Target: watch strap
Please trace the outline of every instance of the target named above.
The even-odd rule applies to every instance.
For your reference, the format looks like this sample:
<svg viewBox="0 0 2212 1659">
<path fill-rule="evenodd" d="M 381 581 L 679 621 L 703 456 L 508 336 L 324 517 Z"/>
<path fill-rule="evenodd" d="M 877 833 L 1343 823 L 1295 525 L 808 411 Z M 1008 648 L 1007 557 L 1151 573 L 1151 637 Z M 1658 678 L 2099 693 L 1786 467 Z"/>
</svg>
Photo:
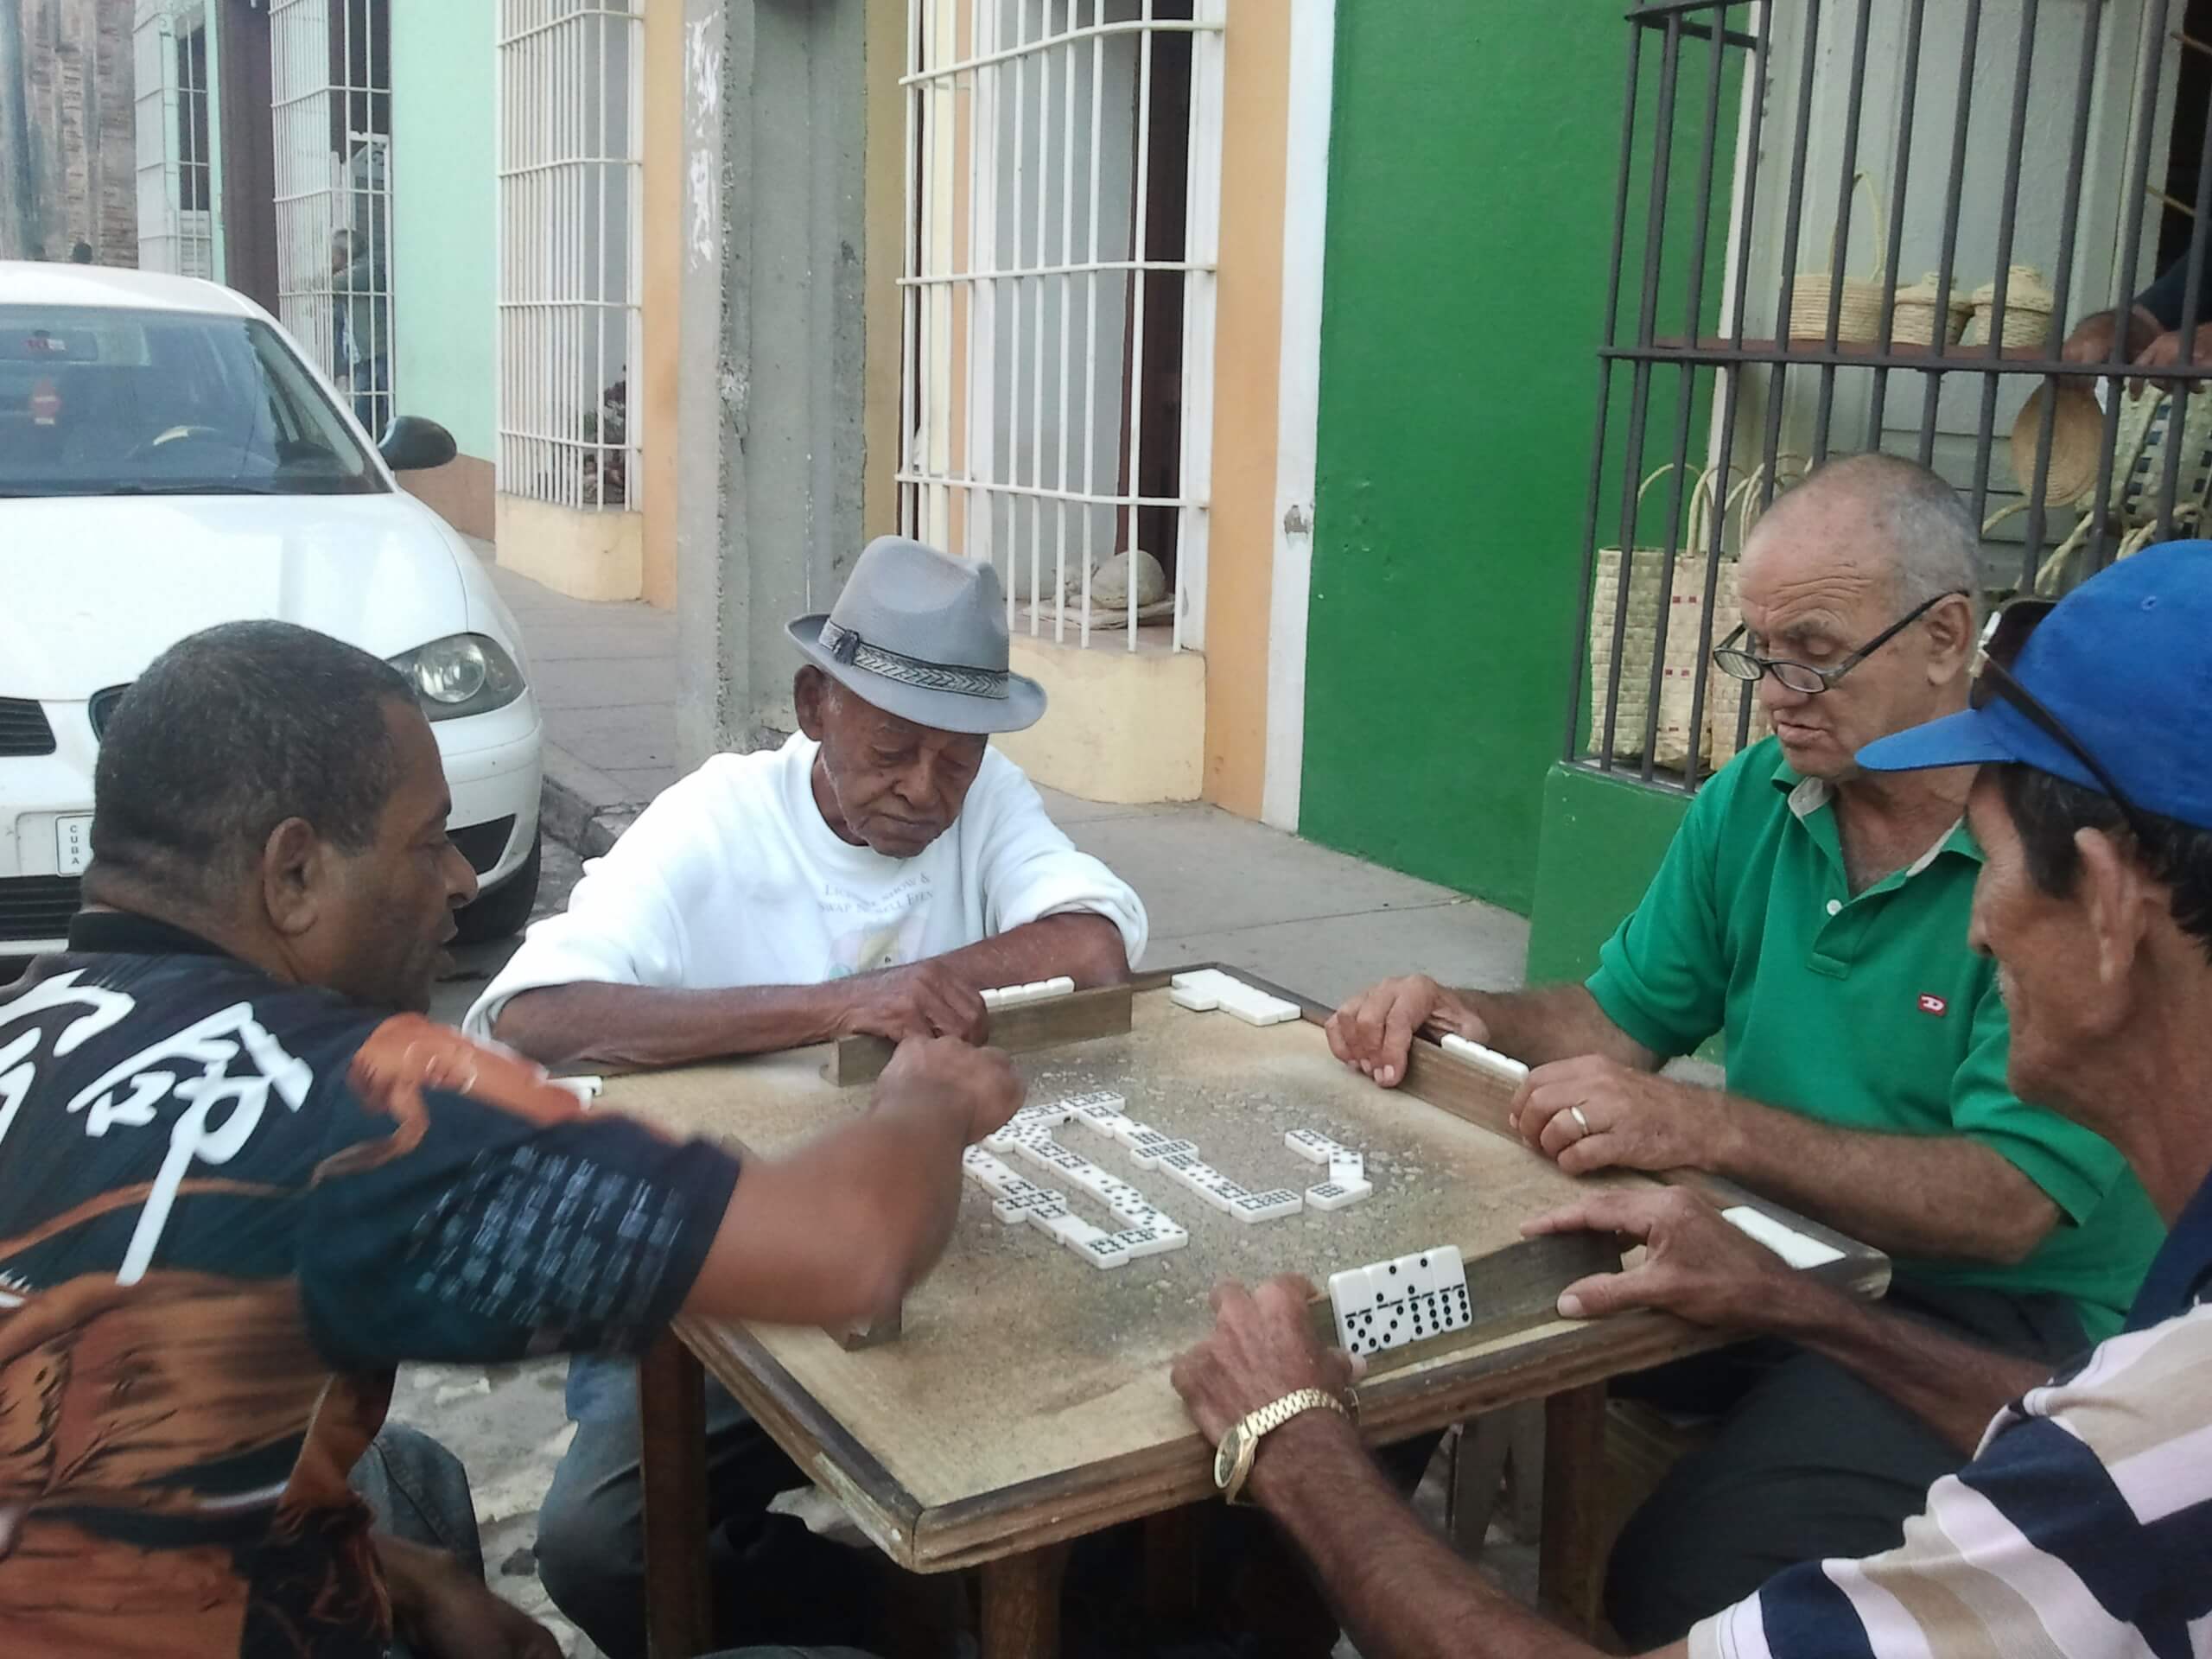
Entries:
<svg viewBox="0 0 2212 1659">
<path fill-rule="evenodd" d="M 1236 1503 L 1255 1461 L 1260 1440 L 1267 1433 L 1307 1411 L 1327 1408 L 1349 1418 L 1350 1413 L 1343 1402 L 1335 1395 L 1320 1388 L 1311 1387 L 1295 1390 L 1248 1414 L 1237 1426 L 1243 1439 L 1236 1468 L 1223 1493 L 1227 1502 Z"/>
</svg>

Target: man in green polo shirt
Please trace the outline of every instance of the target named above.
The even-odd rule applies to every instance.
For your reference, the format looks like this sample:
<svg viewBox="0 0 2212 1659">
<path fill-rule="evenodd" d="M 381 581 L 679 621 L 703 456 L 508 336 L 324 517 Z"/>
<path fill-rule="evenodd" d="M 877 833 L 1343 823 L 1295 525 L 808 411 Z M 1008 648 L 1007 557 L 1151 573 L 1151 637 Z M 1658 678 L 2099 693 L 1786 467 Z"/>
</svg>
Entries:
<svg viewBox="0 0 2212 1659">
<path fill-rule="evenodd" d="M 2115 1149 L 2085 1129 L 2012 1096 L 2005 1082 L 2008 1027 L 1993 965 L 1967 949 L 1967 920 L 1981 854 L 1961 821 L 1973 771 L 1864 774 L 1853 758 L 1869 741 L 1965 708 L 1977 626 L 1975 525 L 1941 478 L 1906 461 L 1873 454 L 1829 464 L 1779 500 L 1751 536 L 1739 575 L 1745 629 L 1715 657 L 1758 687 L 1777 730 L 1709 781 L 1694 799 L 1659 873 L 1586 982 L 1510 994 L 1447 989 L 1416 975 L 1355 996 L 1329 1023 L 1335 1053 L 1387 1088 L 1402 1080 L 1412 1034 L 1425 1027 L 1491 1045 L 1534 1067 L 1513 1104 L 1516 1128 L 1564 1170 L 1700 1168 L 1737 1179 L 1894 1255 L 1893 1304 L 1902 1311 L 2052 1363 L 2115 1330 L 2163 1234 L 2156 1213 Z M 1959 1462 L 1943 1437 L 1827 1360 L 1768 1341 L 1679 1363 L 1635 1380 L 1628 1390 L 1673 1409 L 1719 1414 L 1714 1438 L 1679 1464 L 1624 1531 L 1608 1573 L 1608 1616 L 1633 1649 L 1661 1646 L 1798 1560 L 1870 1555 L 1895 1546 L 1931 1483 Z M 1725 1091 L 1656 1075 L 1718 1032 L 1726 1038 Z"/>
</svg>

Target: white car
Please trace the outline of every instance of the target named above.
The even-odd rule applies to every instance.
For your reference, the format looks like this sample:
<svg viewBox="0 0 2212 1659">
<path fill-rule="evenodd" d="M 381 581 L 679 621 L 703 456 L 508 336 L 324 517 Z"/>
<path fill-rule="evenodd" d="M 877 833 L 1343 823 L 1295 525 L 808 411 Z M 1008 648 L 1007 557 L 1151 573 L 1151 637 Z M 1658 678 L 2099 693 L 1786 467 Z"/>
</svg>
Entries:
<svg viewBox="0 0 2212 1659">
<path fill-rule="evenodd" d="M 391 423 L 380 452 L 277 322 L 235 291 L 195 280 L 64 264 L 0 263 L 0 958 L 60 948 L 87 864 L 98 735 L 114 702 L 156 654 L 185 636 L 220 621 L 276 618 L 323 631 L 391 660 L 413 683 L 438 741 L 454 802 L 450 834 L 480 875 L 480 896 L 460 917 L 465 938 L 512 933 L 528 918 L 538 881 L 542 728 L 519 630 L 472 550 L 433 511 L 396 486 L 393 473 L 450 460 L 454 441 L 436 424 L 405 416 Z"/>
</svg>

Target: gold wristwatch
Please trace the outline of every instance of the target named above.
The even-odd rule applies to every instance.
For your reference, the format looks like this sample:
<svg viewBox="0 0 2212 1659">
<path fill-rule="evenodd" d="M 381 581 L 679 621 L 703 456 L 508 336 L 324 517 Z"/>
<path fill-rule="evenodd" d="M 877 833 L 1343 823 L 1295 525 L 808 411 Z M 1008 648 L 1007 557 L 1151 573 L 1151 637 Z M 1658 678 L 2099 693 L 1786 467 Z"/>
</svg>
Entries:
<svg viewBox="0 0 2212 1659">
<path fill-rule="evenodd" d="M 1214 1473 L 1217 1484 L 1227 1503 L 1236 1504 L 1252 1469 L 1259 1442 L 1265 1434 L 1308 1410 L 1326 1408 L 1349 1417 L 1350 1412 L 1338 1396 L 1318 1387 L 1298 1389 L 1252 1413 L 1229 1427 L 1217 1449 Z"/>
</svg>

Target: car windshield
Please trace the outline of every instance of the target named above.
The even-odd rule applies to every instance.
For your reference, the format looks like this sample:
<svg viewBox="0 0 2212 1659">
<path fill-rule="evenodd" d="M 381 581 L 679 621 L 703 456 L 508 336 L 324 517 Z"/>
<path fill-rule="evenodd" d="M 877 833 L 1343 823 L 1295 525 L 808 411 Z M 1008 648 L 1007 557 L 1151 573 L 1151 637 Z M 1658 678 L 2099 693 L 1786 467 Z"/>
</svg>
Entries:
<svg viewBox="0 0 2212 1659">
<path fill-rule="evenodd" d="M 0 496 L 381 493 L 387 486 L 331 401 L 275 328 L 257 320 L 162 311 L 0 304 Z"/>
</svg>

